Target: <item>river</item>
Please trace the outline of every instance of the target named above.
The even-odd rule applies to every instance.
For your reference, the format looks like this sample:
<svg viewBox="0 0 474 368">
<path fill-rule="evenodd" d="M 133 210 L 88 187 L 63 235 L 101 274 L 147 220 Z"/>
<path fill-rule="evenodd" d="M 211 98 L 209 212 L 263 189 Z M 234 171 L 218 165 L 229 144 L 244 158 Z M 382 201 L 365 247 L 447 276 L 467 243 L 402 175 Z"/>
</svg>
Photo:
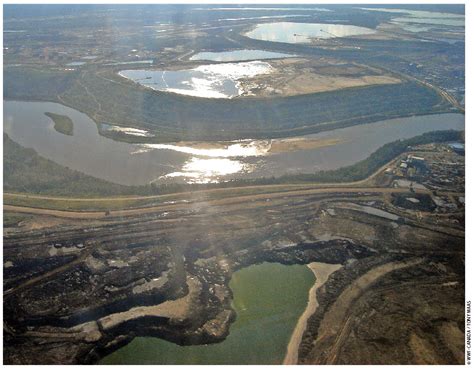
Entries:
<svg viewBox="0 0 474 368">
<path fill-rule="evenodd" d="M 280 176 L 285 174 L 310 173 L 320 170 L 329 170 L 353 164 L 368 157 L 374 151 L 385 144 L 396 140 L 409 138 L 429 131 L 450 129 L 464 130 L 464 115 L 455 113 L 417 116 L 387 120 L 314 134 L 288 140 L 251 140 L 221 143 L 218 148 L 212 148 L 171 144 L 165 145 L 142 145 L 115 141 L 100 135 L 96 125 L 87 115 L 58 103 L 44 102 L 4 101 L 4 131 L 16 142 L 26 147 L 35 149 L 39 154 L 60 164 L 93 176 L 120 184 L 131 185 L 147 184 L 153 181 L 158 183 L 177 182 L 193 182 L 200 183 L 224 181 L 236 178 L 256 178 L 264 176 Z M 55 131 L 53 122 L 43 113 L 50 112 L 69 116 L 74 124 L 74 136 L 67 136 Z M 313 146 L 309 145 L 302 149 L 285 148 L 272 152 L 272 146 L 291 146 L 297 140 L 312 141 Z"/>
</svg>

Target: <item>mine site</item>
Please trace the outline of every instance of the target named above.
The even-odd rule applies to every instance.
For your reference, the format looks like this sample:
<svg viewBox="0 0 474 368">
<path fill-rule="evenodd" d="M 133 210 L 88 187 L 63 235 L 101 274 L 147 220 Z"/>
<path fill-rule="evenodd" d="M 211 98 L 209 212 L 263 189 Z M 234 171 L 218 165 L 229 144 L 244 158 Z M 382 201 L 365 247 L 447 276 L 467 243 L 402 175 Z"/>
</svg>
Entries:
<svg viewBox="0 0 474 368">
<path fill-rule="evenodd" d="M 466 364 L 466 265 L 465 13 L 463 4 L 152 4 L 130 5 L 108 3 L 74 5 L 4 4 L 3 27 L 3 363 L 28 365 L 71 364 L 128 365 L 238 365 Z"/>
</svg>

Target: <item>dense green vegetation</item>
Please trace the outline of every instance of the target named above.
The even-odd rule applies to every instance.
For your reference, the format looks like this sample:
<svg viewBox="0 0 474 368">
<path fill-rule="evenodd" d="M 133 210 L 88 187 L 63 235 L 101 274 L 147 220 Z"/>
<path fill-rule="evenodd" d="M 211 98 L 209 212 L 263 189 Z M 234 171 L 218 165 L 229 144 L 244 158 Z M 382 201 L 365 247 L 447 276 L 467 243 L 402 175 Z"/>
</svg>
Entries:
<svg viewBox="0 0 474 368">
<path fill-rule="evenodd" d="M 410 146 L 435 142 L 446 142 L 463 140 L 463 132 L 449 130 L 443 131 L 430 132 L 419 136 L 386 144 L 371 154 L 368 158 L 353 165 L 334 170 L 317 172 L 313 174 L 288 175 L 276 178 L 274 177 L 251 180 L 235 180 L 214 184 L 178 184 L 139 186 L 124 186 L 115 184 L 74 171 L 59 165 L 38 155 L 34 150 L 25 148 L 12 141 L 4 132 L 4 190 L 12 192 L 27 192 L 40 194 L 61 195 L 96 196 L 119 195 L 140 195 L 163 194 L 217 188 L 241 187 L 255 185 L 302 183 L 341 183 L 361 180 L 372 174 L 380 167 L 396 157 L 403 152 Z"/>
<path fill-rule="evenodd" d="M 143 128 L 156 133 L 156 137 L 133 137 L 115 134 L 112 138 L 144 142 L 160 142 L 182 140 L 218 140 L 244 138 L 274 138 L 306 134 L 395 117 L 449 111 L 450 106 L 433 90 L 414 82 L 406 82 L 398 84 L 372 86 L 281 98 L 225 99 L 204 99 L 159 92 L 138 86 L 110 72 L 105 73 L 85 72 L 80 76 L 74 72 L 61 75 L 57 73 L 39 72 L 35 69 L 9 68 L 5 73 L 4 96 L 9 99 L 33 99 L 57 101 L 86 113 L 98 123 L 104 122 L 116 125 Z M 115 133 L 101 133 L 109 136 Z"/>
<path fill-rule="evenodd" d="M 84 93 L 84 89 L 77 83 L 62 96 L 64 101 L 100 121 L 110 122 L 115 125 L 132 126 L 157 132 L 157 140 L 208 140 L 242 138 L 271 138 L 310 133 L 399 116 L 431 113 L 438 110 L 435 106 L 443 100 L 432 90 L 412 82 L 390 85 L 372 86 L 281 98 L 228 99 L 204 99 L 159 92 L 136 86 L 121 78 L 111 75 L 106 78 L 115 78 L 120 84 L 87 73 L 80 82 L 87 87 L 91 95 Z"/>
<path fill-rule="evenodd" d="M 73 123 L 71 119 L 67 116 L 53 113 L 49 112 L 46 112 L 45 115 L 52 119 L 54 123 L 54 129 L 60 133 L 72 136 L 73 134 Z"/>
<path fill-rule="evenodd" d="M 33 100 L 50 101 L 58 101 L 58 95 L 65 92 L 72 84 L 76 78 L 77 72 L 67 71 L 69 72 L 49 70 L 44 68 L 39 69 L 28 67 L 8 67 L 4 69 L 4 99 L 11 99 Z"/>
</svg>

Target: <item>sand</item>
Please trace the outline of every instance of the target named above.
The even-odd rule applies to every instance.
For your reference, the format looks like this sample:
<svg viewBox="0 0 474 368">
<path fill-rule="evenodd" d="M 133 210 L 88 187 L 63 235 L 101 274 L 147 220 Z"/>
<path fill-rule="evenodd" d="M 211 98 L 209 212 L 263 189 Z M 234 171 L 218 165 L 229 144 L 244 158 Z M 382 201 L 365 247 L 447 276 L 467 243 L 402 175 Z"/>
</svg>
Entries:
<svg viewBox="0 0 474 368">
<path fill-rule="evenodd" d="M 315 283 L 309 292 L 309 297 L 308 304 L 305 310 L 298 320 L 287 347 L 287 353 L 283 362 L 286 365 L 293 365 L 297 364 L 299 346 L 302 340 L 303 334 L 306 329 L 308 319 L 315 313 L 318 306 L 316 295 L 317 290 L 325 283 L 330 275 L 341 267 L 343 265 L 337 264 L 329 264 L 317 262 L 314 262 L 308 265 L 316 277 Z"/>
<path fill-rule="evenodd" d="M 271 154 L 296 151 L 316 149 L 317 148 L 321 148 L 338 144 L 341 144 L 343 141 L 337 138 L 333 139 L 322 139 L 300 138 L 288 138 L 286 139 L 276 139 L 272 140 L 271 147 L 269 151 Z"/>
</svg>

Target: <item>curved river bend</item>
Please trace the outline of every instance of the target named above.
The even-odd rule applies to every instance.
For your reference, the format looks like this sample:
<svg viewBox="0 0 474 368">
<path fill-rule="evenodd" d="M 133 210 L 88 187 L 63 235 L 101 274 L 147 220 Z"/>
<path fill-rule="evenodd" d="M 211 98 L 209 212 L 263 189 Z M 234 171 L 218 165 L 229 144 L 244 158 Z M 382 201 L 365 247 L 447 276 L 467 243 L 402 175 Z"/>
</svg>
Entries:
<svg viewBox="0 0 474 368">
<path fill-rule="evenodd" d="M 250 141 L 229 143 L 222 149 L 206 149 L 173 145 L 141 145 L 115 141 L 99 135 L 96 124 L 86 115 L 75 110 L 57 103 L 43 102 L 4 101 L 4 131 L 16 142 L 26 147 L 35 149 L 39 154 L 60 164 L 99 178 L 126 185 L 139 185 L 153 182 L 213 182 L 229 180 L 235 178 L 256 178 L 264 176 L 280 176 L 285 174 L 310 173 L 320 170 L 329 170 L 353 164 L 368 157 L 374 151 L 385 144 L 396 140 L 409 138 L 429 131 L 450 129 L 464 130 L 464 115 L 455 113 L 419 116 L 387 120 L 304 136 L 304 139 L 326 142 L 331 141 L 330 145 L 317 146 L 300 150 L 291 150 L 271 152 L 271 141 Z M 66 136 L 54 130 L 52 121 L 43 113 L 50 112 L 69 116 L 74 124 L 74 136 Z"/>
</svg>

